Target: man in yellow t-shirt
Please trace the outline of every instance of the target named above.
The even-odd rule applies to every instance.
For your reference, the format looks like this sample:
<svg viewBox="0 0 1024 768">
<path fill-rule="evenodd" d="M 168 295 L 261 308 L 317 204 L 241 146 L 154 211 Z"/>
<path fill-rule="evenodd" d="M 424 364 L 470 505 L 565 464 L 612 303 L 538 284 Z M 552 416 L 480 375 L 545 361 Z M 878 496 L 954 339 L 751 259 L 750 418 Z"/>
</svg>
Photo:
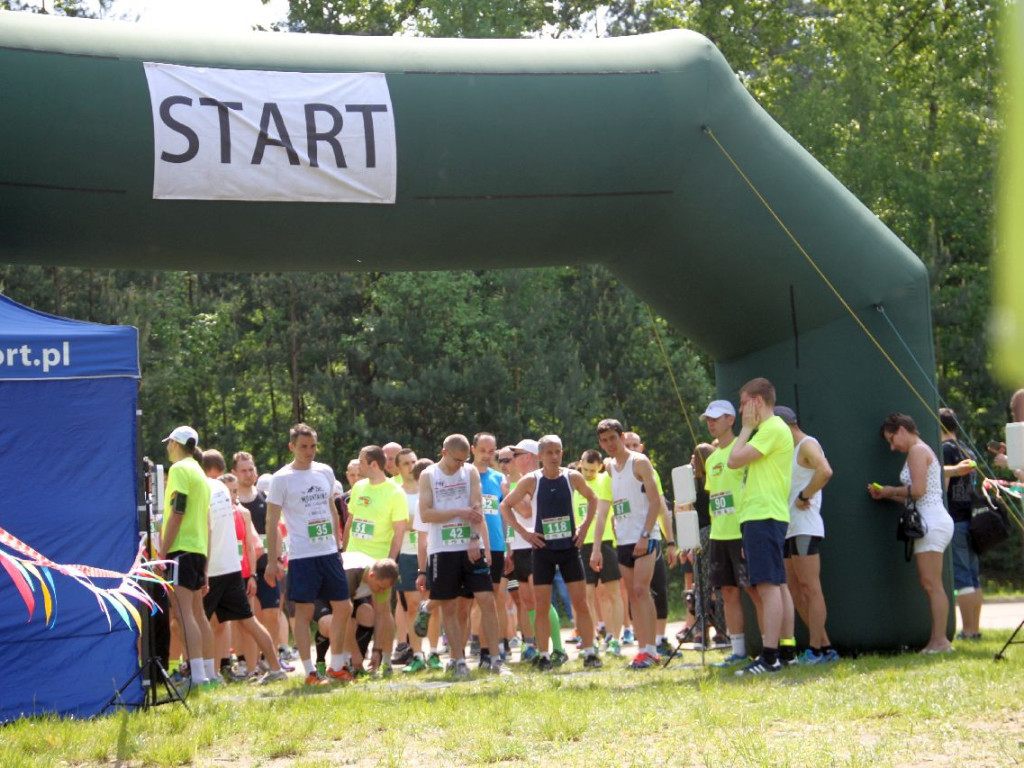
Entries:
<svg viewBox="0 0 1024 768">
<path fill-rule="evenodd" d="M 405 531 L 409 523 L 408 503 L 403 488 L 390 480 L 385 471 L 387 459 L 382 447 L 373 445 L 362 448 L 359 457 L 359 470 L 361 479 L 351 490 L 348 506 L 349 514 L 345 529 L 345 551 L 364 554 L 376 560 L 387 558 L 397 562 Z M 387 602 L 374 602 L 375 618 L 374 657 L 371 661 L 371 669 L 387 675 L 391 669 L 391 655 L 395 632 L 394 620 L 390 610 L 390 594 Z M 359 568 L 359 573 L 348 571 L 350 593 L 354 592 L 355 580 L 361 572 Z M 349 633 L 354 641 L 354 622 Z M 381 658 L 377 659 L 377 649 L 381 650 Z"/>
<path fill-rule="evenodd" d="M 173 462 L 167 475 L 164 516 L 158 558 L 175 560 L 172 576 L 175 588 L 171 593 L 172 606 L 180 618 L 189 662 L 191 684 L 196 686 L 209 683 L 206 661 L 203 656 L 204 638 L 208 647 L 213 647 L 213 634 L 204 610 L 202 590 L 206 582 L 206 569 L 209 540 L 208 516 L 210 493 L 205 474 L 193 455 L 197 448 L 198 433 L 190 426 L 179 426 L 164 441 L 169 459 Z"/>
<path fill-rule="evenodd" d="M 710 541 L 708 552 L 710 589 L 721 589 L 726 623 L 732 647 L 730 655 L 714 666 L 725 667 L 749 661 L 746 652 L 744 629 L 744 615 L 740 597 L 740 588 L 747 589 L 756 605 L 757 593 L 751 588 L 744 555 L 739 516 L 740 496 L 743 480 L 743 469 L 729 469 L 728 460 L 735 445 L 734 425 L 736 414 L 734 406 L 727 400 L 715 400 L 710 403 L 700 418 L 706 425 L 711 438 L 717 441 L 718 448 L 705 460 L 705 488 L 709 495 L 709 512 L 711 520 Z"/>
<path fill-rule="evenodd" d="M 596 622 L 598 614 L 596 607 L 600 601 L 604 620 L 598 623 L 598 635 L 605 635 L 605 650 L 616 656 L 622 655 L 618 639 L 623 623 L 623 603 L 620 590 L 621 572 L 618 564 L 615 534 L 612 526 L 606 527 L 601 545 L 603 556 L 601 571 L 595 571 L 589 566 L 594 544 L 594 527 L 588 529 L 581 552 L 586 582 L 586 598 L 591 614 Z M 582 454 L 579 464 L 579 471 L 598 499 L 598 510 L 611 505 L 612 499 L 609 475 L 603 471 L 602 455 L 596 450 L 589 449 Z M 586 499 L 574 491 L 573 503 L 578 525 L 585 519 L 587 507 Z"/>
<path fill-rule="evenodd" d="M 779 645 L 784 619 L 788 591 L 781 588 L 785 585 L 784 549 L 789 520 L 789 494 L 794 446 L 789 427 L 774 413 L 775 388 L 766 378 L 754 378 L 740 389 L 742 426 L 727 463 L 730 469 L 745 469 L 739 513 L 744 550 L 751 584 L 756 588 L 762 607 L 763 650 L 761 657 L 737 673 L 741 675 L 780 671 L 782 667 L 779 657 Z"/>
</svg>

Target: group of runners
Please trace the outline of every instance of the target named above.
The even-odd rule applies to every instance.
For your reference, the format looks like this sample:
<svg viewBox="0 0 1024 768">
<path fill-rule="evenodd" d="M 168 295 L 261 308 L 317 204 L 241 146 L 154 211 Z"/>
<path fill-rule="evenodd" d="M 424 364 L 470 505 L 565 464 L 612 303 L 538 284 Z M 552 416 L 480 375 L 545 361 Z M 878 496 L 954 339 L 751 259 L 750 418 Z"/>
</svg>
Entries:
<svg viewBox="0 0 1024 768">
<path fill-rule="evenodd" d="M 505 675 L 517 645 L 520 662 L 544 671 L 569 661 L 552 595 L 561 580 L 571 603 L 582 667 L 601 668 L 601 652 L 616 655 L 635 637 L 637 652 L 628 665 L 637 670 L 652 668 L 667 650 L 667 569 L 679 556 L 660 479 L 637 436 L 612 418 L 597 423 L 596 440 L 604 454 L 591 448 L 567 468 L 561 438 L 552 434 L 500 447 L 494 434 L 448 435 L 435 462 L 395 443 L 365 446 L 346 468 L 347 493 L 329 465 L 316 461 L 317 435 L 311 427 L 298 423 L 288 433 L 292 461 L 270 476 L 259 477 L 251 454 L 234 453 L 230 475 L 221 453 L 197 450 L 198 436 L 191 427 L 178 427 L 165 440 L 171 462 L 157 556 L 174 562 L 173 610 L 193 686 L 246 678 L 263 684 L 287 678 L 288 606 L 294 606 L 291 632 L 308 686 L 350 681 L 364 673 L 387 675 L 399 664 L 409 673 L 441 668 L 442 631 L 452 677 L 468 677 L 467 645 L 483 670 Z M 813 663 L 838 659 L 824 632 L 824 603 L 816 577 L 821 489 L 832 473 L 817 442 L 801 433 L 791 410 L 776 410 L 771 382 L 755 378 L 740 391 L 741 429 L 735 435 L 736 409 L 727 401 L 712 401 L 703 415 L 714 444 L 697 476 L 706 478 L 697 505 L 708 504 L 707 551 L 712 588 L 720 588 L 732 651 L 720 666 L 738 665 L 740 675 L 774 671 L 795 657 L 793 638 L 794 606 L 810 627 L 811 645 L 801 660 Z M 747 659 L 738 591 L 748 589 L 757 607 L 764 645 L 760 658 Z M 230 667 L 228 647 L 245 660 Z M 790 529 L 790 511 L 798 521 L 795 534 Z"/>
</svg>

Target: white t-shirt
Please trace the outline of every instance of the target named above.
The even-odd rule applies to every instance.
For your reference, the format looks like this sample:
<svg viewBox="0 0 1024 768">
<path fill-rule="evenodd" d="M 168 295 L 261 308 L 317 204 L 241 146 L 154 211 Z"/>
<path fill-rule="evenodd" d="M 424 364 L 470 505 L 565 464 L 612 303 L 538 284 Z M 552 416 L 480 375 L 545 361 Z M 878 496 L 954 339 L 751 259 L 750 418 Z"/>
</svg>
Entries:
<svg viewBox="0 0 1024 768">
<path fill-rule="evenodd" d="M 462 466 L 452 475 L 446 474 L 437 463 L 423 470 L 430 479 L 433 498 L 433 508 L 437 510 L 446 510 L 469 507 L 471 496 L 471 465 L 466 464 Z M 442 552 L 468 551 L 471 532 L 471 524 L 459 516 L 442 523 L 428 523 L 428 554 L 432 555 Z"/>
<path fill-rule="evenodd" d="M 419 516 L 419 493 L 417 491 L 413 493 L 405 492 L 407 500 L 410 522 L 405 531 L 400 551 L 400 555 L 418 555 L 418 543 L 417 538 L 420 532 L 426 532 L 427 528 L 421 522 Z"/>
<path fill-rule="evenodd" d="M 283 519 L 288 531 L 288 552 L 290 560 L 295 560 L 334 554 L 338 552 L 337 534 L 331 515 L 335 482 L 333 470 L 326 464 L 313 462 L 309 470 L 296 470 L 289 464 L 279 470 L 273 475 L 267 501 L 281 507 Z"/>
<path fill-rule="evenodd" d="M 210 526 L 209 554 L 207 568 L 207 576 L 212 577 L 241 571 L 241 563 L 238 552 L 238 545 L 234 517 L 234 511 L 229 490 L 220 480 L 206 477 L 210 491 L 209 518 Z"/>
<path fill-rule="evenodd" d="M 824 524 L 820 512 L 822 500 L 822 494 L 820 490 L 810 497 L 809 509 L 800 509 L 796 507 L 797 497 L 812 479 L 814 474 L 814 469 L 801 466 L 798 461 L 801 446 L 805 443 L 811 442 L 819 444 L 815 438 L 807 436 L 794 448 L 790 493 L 789 497 L 790 519 L 787 532 L 787 538 L 803 535 L 825 537 Z"/>
</svg>

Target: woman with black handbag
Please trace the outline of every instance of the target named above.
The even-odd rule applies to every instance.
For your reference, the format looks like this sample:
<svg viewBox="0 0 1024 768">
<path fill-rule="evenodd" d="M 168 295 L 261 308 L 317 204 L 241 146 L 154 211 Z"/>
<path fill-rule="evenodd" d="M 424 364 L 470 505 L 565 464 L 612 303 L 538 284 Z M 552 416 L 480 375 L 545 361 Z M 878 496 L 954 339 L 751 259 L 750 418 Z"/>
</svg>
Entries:
<svg viewBox="0 0 1024 768">
<path fill-rule="evenodd" d="M 954 523 L 954 534 L 952 542 L 952 553 L 954 584 L 957 606 L 960 612 L 962 629 L 956 638 L 963 640 L 981 640 L 980 615 L 982 607 L 982 592 L 979 557 L 970 542 L 970 527 L 977 494 L 975 487 L 976 465 L 968 451 L 957 440 L 956 433 L 958 424 L 955 412 L 948 408 L 940 408 L 939 415 L 942 431 L 943 472 L 948 481 L 946 496 L 949 513 Z"/>
<path fill-rule="evenodd" d="M 953 647 L 946 635 L 946 628 L 949 612 L 949 603 L 942 580 L 943 553 L 951 541 L 954 529 L 953 522 L 944 505 L 942 465 L 930 447 L 920 438 L 916 424 L 910 416 L 892 412 L 883 423 L 880 432 L 892 450 L 904 453 L 908 456 L 900 475 L 901 486 L 868 486 L 868 491 L 872 498 L 899 501 L 909 506 L 915 506 L 924 522 L 924 534 L 913 542 L 913 551 L 921 584 L 928 598 L 931 617 L 931 629 L 929 643 L 920 651 L 926 655 L 952 651 Z"/>
</svg>

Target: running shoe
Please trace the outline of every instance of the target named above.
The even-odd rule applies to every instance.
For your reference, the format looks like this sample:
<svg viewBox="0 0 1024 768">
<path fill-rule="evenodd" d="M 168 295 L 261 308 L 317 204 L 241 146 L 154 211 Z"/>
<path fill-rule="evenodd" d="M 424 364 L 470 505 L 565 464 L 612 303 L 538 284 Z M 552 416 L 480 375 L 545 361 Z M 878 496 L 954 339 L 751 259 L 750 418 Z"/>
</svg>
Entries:
<svg viewBox="0 0 1024 768">
<path fill-rule="evenodd" d="M 575 645 L 581 645 L 583 638 L 577 633 L 577 634 L 566 641 L 567 643 Z"/>
<path fill-rule="evenodd" d="M 658 653 L 662 655 L 671 655 L 673 651 L 672 647 L 666 638 L 662 638 L 660 642 L 658 643 L 656 648 Z"/>
<path fill-rule="evenodd" d="M 453 676 L 458 679 L 468 679 L 471 673 L 464 659 L 461 659 L 454 663 Z"/>
<path fill-rule="evenodd" d="M 675 635 L 677 642 L 682 643 L 693 642 L 696 634 L 695 625 L 690 627 L 685 627 Z"/>
<path fill-rule="evenodd" d="M 438 653 L 431 653 L 427 659 L 426 664 L 427 669 L 431 671 L 442 671 L 442 665 Z"/>
<path fill-rule="evenodd" d="M 633 630 L 630 628 L 628 628 L 623 631 L 621 645 L 625 646 L 634 645 L 636 641 L 635 640 L 635 636 Z"/>
<path fill-rule="evenodd" d="M 978 641 L 982 640 L 982 633 L 967 634 L 962 631 L 955 636 L 955 640 L 964 641 Z"/>
<path fill-rule="evenodd" d="M 348 665 L 344 665 L 340 670 L 335 670 L 332 668 L 328 668 L 326 675 L 327 678 L 336 682 L 347 683 L 353 682 L 355 679 L 355 675 L 352 670 Z"/>
<path fill-rule="evenodd" d="M 542 672 L 551 671 L 554 665 L 551 658 L 542 655 L 538 657 L 534 666 L 537 671 Z"/>
<path fill-rule="evenodd" d="M 469 644 L 469 655 L 474 656 L 479 656 L 481 646 L 480 642 L 479 637 L 471 637 Z"/>
<path fill-rule="evenodd" d="M 517 649 L 521 647 L 521 641 L 519 637 L 515 636 L 509 639 L 507 644 L 509 650 Z"/>
<path fill-rule="evenodd" d="M 407 673 L 417 673 L 427 669 L 426 663 L 421 656 L 414 656 L 413 660 L 406 666 L 404 671 Z"/>
<path fill-rule="evenodd" d="M 272 670 L 259 678 L 256 684 L 261 685 L 266 685 L 274 682 L 285 681 L 288 679 L 288 675 L 282 670 Z"/>
<path fill-rule="evenodd" d="M 599 669 L 603 667 L 603 663 L 597 654 L 595 653 L 583 657 L 583 665 L 584 669 Z"/>
<path fill-rule="evenodd" d="M 295 668 L 292 664 L 288 663 L 288 659 L 284 656 L 282 654 L 279 658 L 279 663 L 281 668 L 287 672 L 291 672 L 295 670 Z"/>
<path fill-rule="evenodd" d="M 568 655 L 564 651 L 554 650 L 551 655 L 550 660 L 553 667 L 557 667 L 562 665 L 568 661 Z"/>
<path fill-rule="evenodd" d="M 809 648 L 808 648 L 798 657 L 797 662 L 801 665 L 815 665 L 821 663 L 824 657 L 824 654 L 818 654 Z"/>
<path fill-rule="evenodd" d="M 607 647 L 607 651 L 613 656 L 617 657 L 621 657 L 622 653 L 621 646 L 618 640 L 613 638 L 608 641 Z"/>
<path fill-rule="evenodd" d="M 393 674 L 393 666 L 389 663 L 383 663 L 375 672 L 375 676 L 385 678 L 390 678 Z"/>
<path fill-rule="evenodd" d="M 735 666 L 742 663 L 749 663 L 749 656 L 732 653 L 723 660 L 712 664 L 711 666 L 717 668 L 727 668 Z"/>
<path fill-rule="evenodd" d="M 408 665 L 413 659 L 414 653 L 411 647 L 408 643 L 401 643 L 396 648 L 395 652 L 391 657 L 391 663 L 394 665 Z"/>
<path fill-rule="evenodd" d="M 530 644 L 523 647 L 520 659 L 521 662 L 529 662 L 538 656 L 538 652 L 535 646 Z"/>
<path fill-rule="evenodd" d="M 430 619 L 429 605 L 427 601 L 423 601 L 421 604 L 413 624 L 413 628 L 414 632 L 418 637 L 423 638 L 427 636 Z"/>
<path fill-rule="evenodd" d="M 305 685 L 310 686 L 322 686 L 330 684 L 330 680 L 328 677 L 322 676 L 314 670 L 313 672 L 309 673 L 305 679 Z"/>
<path fill-rule="evenodd" d="M 821 659 L 819 663 L 825 664 L 826 663 L 834 663 L 840 661 L 841 658 L 837 651 L 830 649 L 822 655 Z"/>
<path fill-rule="evenodd" d="M 500 659 L 492 658 L 487 669 L 493 674 L 501 676 L 509 676 L 512 674 L 510 670 L 508 670 Z"/>
<path fill-rule="evenodd" d="M 647 669 L 653 667 L 656 663 L 655 657 L 650 655 L 645 652 L 641 652 L 634 657 L 629 666 L 632 669 Z"/>
<path fill-rule="evenodd" d="M 733 673 L 737 676 L 754 676 L 780 672 L 783 668 L 782 664 L 778 659 L 772 664 L 767 664 L 762 658 L 758 658 L 743 668 Z"/>
</svg>

